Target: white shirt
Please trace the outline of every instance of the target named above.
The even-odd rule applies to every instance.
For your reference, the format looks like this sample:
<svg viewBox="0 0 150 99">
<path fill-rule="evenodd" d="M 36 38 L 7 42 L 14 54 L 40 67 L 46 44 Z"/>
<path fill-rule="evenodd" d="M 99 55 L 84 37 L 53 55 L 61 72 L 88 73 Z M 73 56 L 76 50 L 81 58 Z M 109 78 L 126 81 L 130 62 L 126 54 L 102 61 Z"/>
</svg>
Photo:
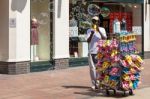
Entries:
<svg viewBox="0 0 150 99">
<path fill-rule="evenodd" d="M 102 38 L 99 32 L 97 31 L 94 32 L 92 39 L 91 37 L 91 41 L 89 43 L 89 53 L 93 54 L 97 54 L 98 49 L 97 45 L 98 41 Z M 103 36 L 107 38 L 105 29 L 101 27 L 99 27 L 99 31 L 101 32 Z M 87 32 L 86 38 L 88 39 L 90 36 L 91 35 L 91 31 L 94 31 L 93 29 L 88 29 Z"/>
</svg>

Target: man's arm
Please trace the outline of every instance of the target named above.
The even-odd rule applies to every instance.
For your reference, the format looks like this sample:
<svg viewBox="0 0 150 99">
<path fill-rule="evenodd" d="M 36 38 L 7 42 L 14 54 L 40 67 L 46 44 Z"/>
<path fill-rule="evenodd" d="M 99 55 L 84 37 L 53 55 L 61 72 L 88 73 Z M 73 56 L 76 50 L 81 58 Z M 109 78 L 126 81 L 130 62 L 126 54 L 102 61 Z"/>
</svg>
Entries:
<svg viewBox="0 0 150 99">
<path fill-rule="evenodd" d="M 87 39 L 88 44 L 90 41 L 91 43 L 92 36 L 93 38 L 94 31 L 91 31 L 90 35 Z"/>
<path fill-rule="evenodd" d="M 98 29 L 98 30 L 103 40 L 107 39 L 106 32 L 104 28 L 102 28 L 101 32 L 99 28 Z"/>
<path fill-rule="evenodd" d="M 100 32 L 99 32 L 102 37 L 103 40 L 106 40 L 108 38 L 105 36 Z"/>
</svg>

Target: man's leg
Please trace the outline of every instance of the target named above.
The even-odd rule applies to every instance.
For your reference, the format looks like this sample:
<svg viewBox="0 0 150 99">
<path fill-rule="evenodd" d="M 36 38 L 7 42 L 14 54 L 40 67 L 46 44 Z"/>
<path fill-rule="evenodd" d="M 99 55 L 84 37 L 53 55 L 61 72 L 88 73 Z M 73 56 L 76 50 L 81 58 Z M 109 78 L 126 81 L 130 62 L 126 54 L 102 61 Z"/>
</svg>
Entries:
<svg viewBox="0 0 150 99">
<path fill-rule="evenodd" d="M 93 86 L 96 86 L 96 69 L 95 65 L 93 61 L 94 60 L 93 57 L 95 57 L 90 54 L 88 54 L 88 58 L 90 70 L 91 81 Z"/>
</svg>

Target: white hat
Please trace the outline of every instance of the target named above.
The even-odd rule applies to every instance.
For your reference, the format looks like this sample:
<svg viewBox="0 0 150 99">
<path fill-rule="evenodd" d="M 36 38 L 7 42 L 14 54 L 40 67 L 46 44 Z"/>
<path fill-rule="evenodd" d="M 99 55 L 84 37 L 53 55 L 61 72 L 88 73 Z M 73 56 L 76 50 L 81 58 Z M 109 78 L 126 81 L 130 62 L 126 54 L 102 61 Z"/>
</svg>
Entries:
<svg viewBox="0 0 150 99">
<path fill-rule="evenodd" d="M 93 17 L 92 18 L 92 19 L 97 20 L 98 20 L 100 19 L 96 16 L 95 16 Z"/>
</svg>

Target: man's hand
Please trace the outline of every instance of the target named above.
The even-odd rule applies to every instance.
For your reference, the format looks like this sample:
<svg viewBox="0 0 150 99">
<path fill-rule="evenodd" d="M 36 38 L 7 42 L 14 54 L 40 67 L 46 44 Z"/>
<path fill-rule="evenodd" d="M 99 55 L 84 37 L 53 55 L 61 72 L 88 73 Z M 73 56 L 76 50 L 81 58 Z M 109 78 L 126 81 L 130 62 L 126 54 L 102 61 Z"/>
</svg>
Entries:
<svg viewBox="0 0 150 99">
<path fill-rule="evenodd" d="M 91 31 L 91 35 L 95 34 L 94 33 L 94 31 L 95 30 Z"/>
<path fill-rule="evenodd" d="M 92 30 L 90 36 L 87 40 L 87 42 L 91 42 L 92 36 L 93 38 L 94 30 Z"/>
</svg>

